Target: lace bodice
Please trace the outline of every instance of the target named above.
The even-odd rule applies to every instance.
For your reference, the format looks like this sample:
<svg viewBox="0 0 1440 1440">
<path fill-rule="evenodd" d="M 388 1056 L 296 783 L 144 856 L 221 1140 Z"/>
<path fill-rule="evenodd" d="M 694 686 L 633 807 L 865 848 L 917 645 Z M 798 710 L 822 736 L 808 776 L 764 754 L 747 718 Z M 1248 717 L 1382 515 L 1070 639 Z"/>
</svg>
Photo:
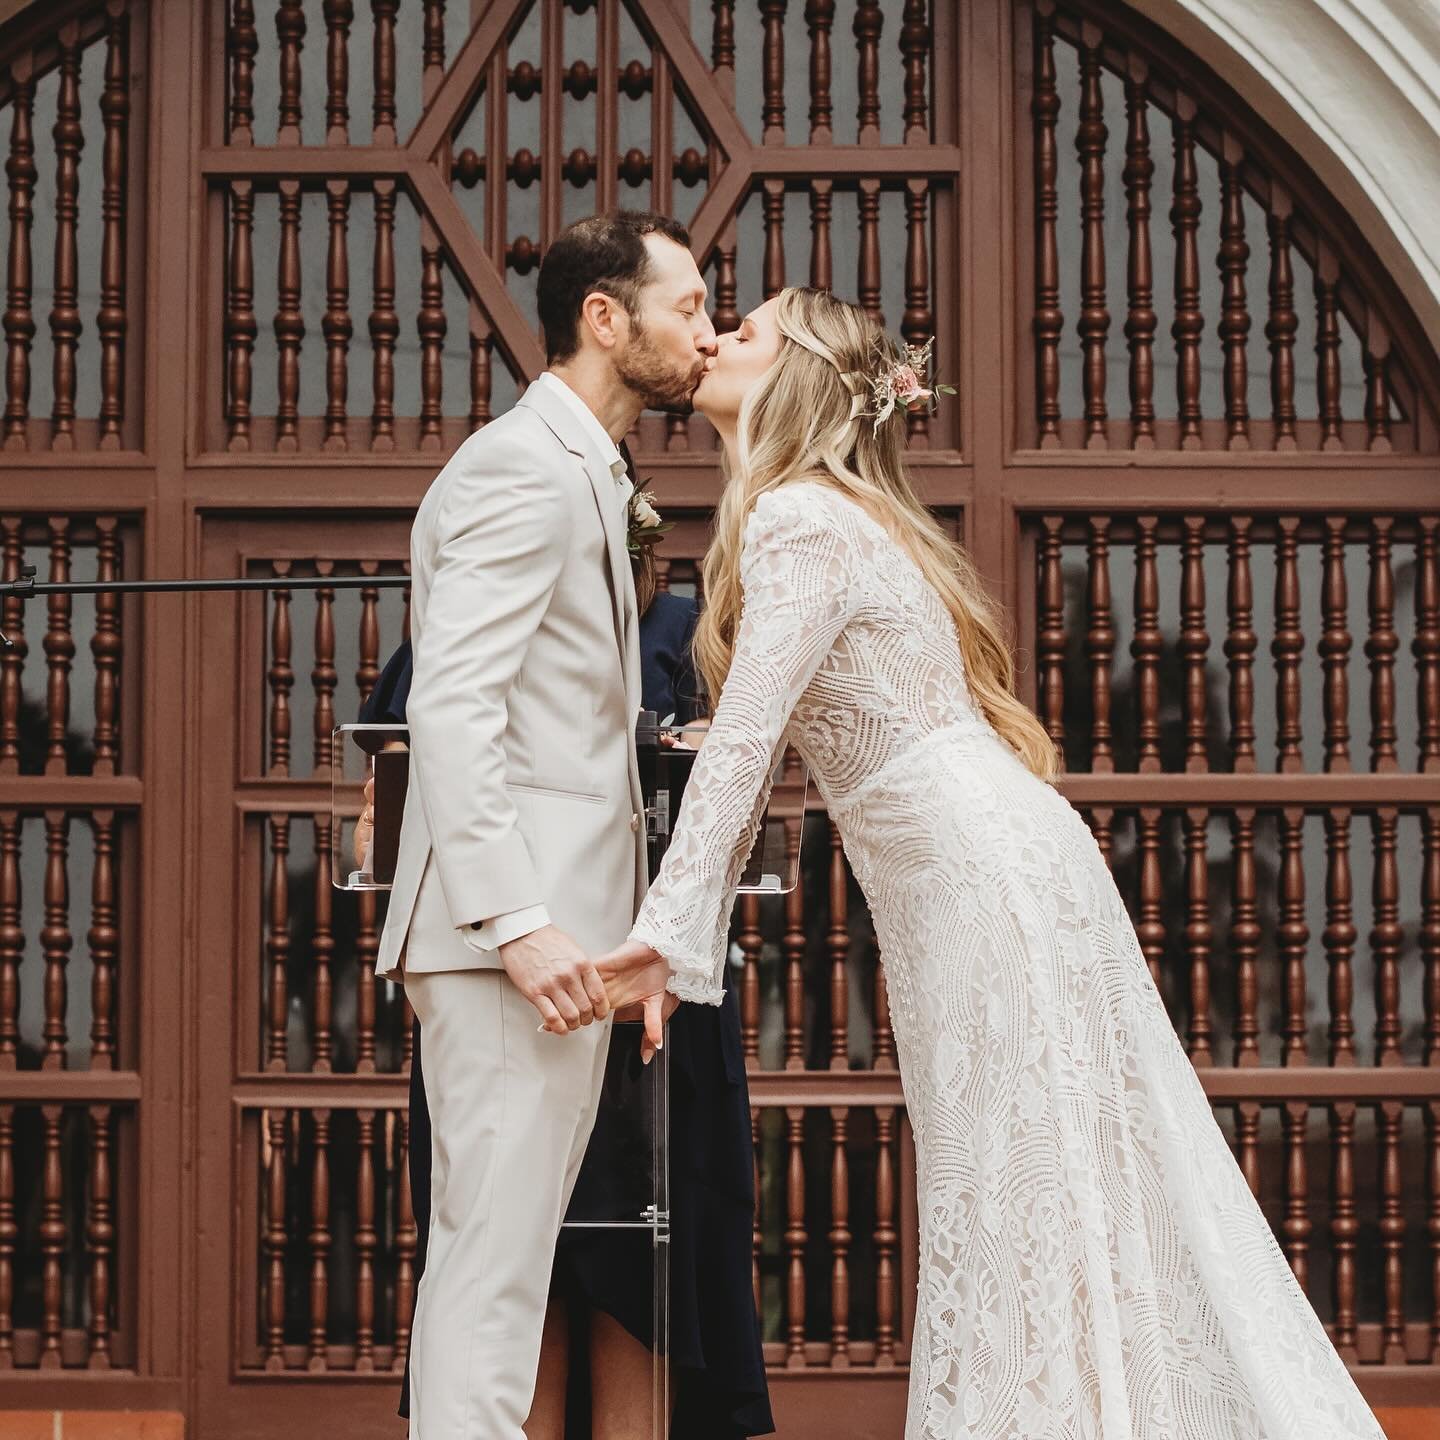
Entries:
<svg viewBox="0 0 1440 1440">
<path fill-rule="evenodd" d="M 953 623 L 943 602 L 904 549 L 860 506 L 822 482 L 799 482 L 760 496 L 747 523 L 741 557 L 743 607 L 730 674 L 688 783 L 671 844 L 631 933 L 664 954 L 672 968 L 671 990 L 683 999 L 719 1004 L 728 921 L 733 894 L 755 839 L 772 769 L 787 738 L 799 749 L 832 813 L 930 734 L 964 728 L 991 733 L 971 706 Z"/>
</svg>

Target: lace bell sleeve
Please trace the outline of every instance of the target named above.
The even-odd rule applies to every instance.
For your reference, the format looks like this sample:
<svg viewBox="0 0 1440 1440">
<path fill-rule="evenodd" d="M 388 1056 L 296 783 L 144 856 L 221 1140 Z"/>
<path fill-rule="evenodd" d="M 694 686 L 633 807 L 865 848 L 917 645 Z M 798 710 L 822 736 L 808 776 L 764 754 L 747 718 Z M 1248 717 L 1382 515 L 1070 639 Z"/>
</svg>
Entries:
<svg viewBox="0 0 1440 1440">
<path fill-rule="evenodd" d="M 852 615 L 854 586 L 849 542 L 832 521 L 816 486 L 796 486 L 761 495 L 748 522 L 741 556 L 742 608 L 732 665 L 708 731 L 694 763 L 665 858 L 639 912 L 629 938 L 648 944 L 668 961 L 672 974 L 668 989 L 682 1000 L 721 1003 L 728 923 L 735 890 L 754 843 L 768 794 L 770 778 L 793 708 Z"/>
</svg>

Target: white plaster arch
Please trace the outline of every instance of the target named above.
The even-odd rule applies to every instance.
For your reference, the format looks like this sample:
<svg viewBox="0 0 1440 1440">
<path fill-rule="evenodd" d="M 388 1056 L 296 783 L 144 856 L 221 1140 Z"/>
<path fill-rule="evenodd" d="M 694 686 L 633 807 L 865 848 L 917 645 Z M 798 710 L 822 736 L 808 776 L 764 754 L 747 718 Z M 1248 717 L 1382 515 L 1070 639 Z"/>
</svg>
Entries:
<svg viewBox="0 0 1440 1440">
<path fill-rule="evenodd" d="M 1309 164 L 1339 203 L 1347 209 L 1406 298 L 1436 349 L 1440 351 L 1440 0 L 1130 0 L 1133 5 L 1211 67 Z"/>
</svg>

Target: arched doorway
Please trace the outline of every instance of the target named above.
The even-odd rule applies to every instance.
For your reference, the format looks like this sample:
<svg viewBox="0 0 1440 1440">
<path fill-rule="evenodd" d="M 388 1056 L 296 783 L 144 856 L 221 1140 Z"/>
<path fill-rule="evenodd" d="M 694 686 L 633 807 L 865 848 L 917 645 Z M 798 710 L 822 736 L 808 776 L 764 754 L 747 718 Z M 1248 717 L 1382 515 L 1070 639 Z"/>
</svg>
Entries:
<svg viewBox="0 0 1440 1440">
<path fill-rule="evenodd" d="M 451 447 L 539 369 L 532 296 L 538 254 L 561 223 L 601 205 L 654 204 L 690 223 L 723 327 L 784 282 L 832 284 L 937 350 L 957 400 L 911 434 L 917 474 L 1013 609 L 1032 698 L 1068 754 L 1066 788 L 1110 849 L 1162 992 L 1287 1253 L 1373 1398 L 1434 1397 L 1440 1323 L 1440 557 L 1435 500 L 1437 359 L 1372 248 L 1299 159 L 1206 67 L 1128 9 L 1074 0 L 713 4 L 275 0 L 92 0 L 22 12 L 0 35 L 8 122 L 4 574 L 382 575 L 403 569 L 409 514 Z M 84 1376 L 89 1403 L 184 1408 L 199 1434 L 289 1434 L 313 1418 L 383 1435 L 408 1331 L 414 1239 L 404 1187 L 404 998 L 368 978 L 378 914 L 331 897 L 323 859 L 330 796 L 323 737 L 355 707 L 405 623 L 398 593 L 325 592 L 2 611 L 17 648 L 0 656 L 0 1366 L 0 1403 L 49 1404 Z M 755 1270 L 783 1433 L 895 1433 L 904 1397 L 914 1225 L 907 1132 L 872 933 L 826 820 L 808 820 L 806 885 L 790 904 L 741 906 L 735 935 L 761 1172 Z M 645 419 L 635 448 L 668 513 L 667 584 L 693 585 L 719 478 L 704 423 Z"/>
</svg>

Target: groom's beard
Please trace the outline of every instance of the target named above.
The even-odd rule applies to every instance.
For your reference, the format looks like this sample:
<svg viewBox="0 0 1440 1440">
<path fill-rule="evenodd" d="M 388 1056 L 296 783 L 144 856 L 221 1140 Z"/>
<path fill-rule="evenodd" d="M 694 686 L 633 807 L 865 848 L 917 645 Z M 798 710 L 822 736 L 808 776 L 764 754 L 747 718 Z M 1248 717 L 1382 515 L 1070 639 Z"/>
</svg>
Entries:
<svg viewBox="0 0 1440 1440">
<path fill-rule="evenodd" d="M 630 341 L 616 361 L 617 375 L 642 403 L 642 408 L 686 416 L 693 411 L 693 397 L 704 372 L 705 360 L 699 356 L 692 367 L 679 370 L 658 351 L 645 329 L 633 321 Z"/>
</svg>

